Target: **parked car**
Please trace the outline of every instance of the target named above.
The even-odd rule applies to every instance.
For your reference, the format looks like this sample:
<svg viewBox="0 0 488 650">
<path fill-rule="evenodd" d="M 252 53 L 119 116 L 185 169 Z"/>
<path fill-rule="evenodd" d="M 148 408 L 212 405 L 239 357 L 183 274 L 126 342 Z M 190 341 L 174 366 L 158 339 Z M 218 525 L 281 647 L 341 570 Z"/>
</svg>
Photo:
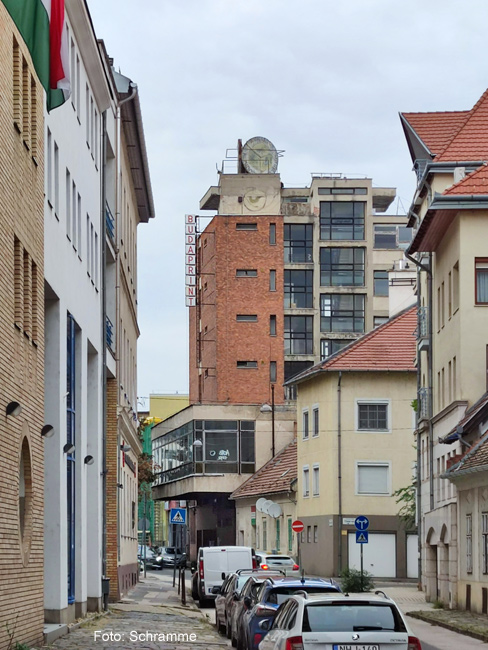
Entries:
<svg viewBox="0 0 488 650">
<path fill-rule="evenodd" d="M 251 575 L 260 578 L 268 577 L 269 573 L 264 574 L 258 570 L 250 570 L 239 570 L 228 575 L 221 587 L 213 587 L 216 594 L 215 604 L 216 614 L 216 624 L 218 629 L 221 633 L 226 634 L 227 638 L 231 639 L 231 626 L 232 614 L 237 600 L 241 590 Z M 280 576 L 279 571 L 273 574 Z"/>
<path fill-rule="evenodd" d="M 305 594 L 292 596 L 280 606 L 272 624 L 269 619 L 261 619 L 260 626 L 263 632 L 269 631 L 259 645 L 259 650 L 282 650 L 289 647 L 299 650 L 312 645 L 317 648 L 349 649 L 353 650 L 365 648 L 372 650 L 422 650 L 420 642 L 411 630 L 396 603 L 382 592 L 373 594 L 361 594 L 357 595 L 331 594 L 322 596 Z"/>
<path fill-rule="evenodd" d="M 240 629 L 240 636 L 238 640 L 238 649 L 257 650 L 259 644 L 267 633 L 260 627 L 260 623 L 265 617 L 271 624 L 280 605 L 292 595 L 298 592 L 308 594 L 323 594 L 332 593 L 336 594 L 341 592 L 339 584 L 332 579 L 309 577 L 299 578 L 286 577 L 282 578 L 271 578 L 264 582 L 256 595 L 254 602 L 250 603 L 243 614 Z"/>
<path fill-rule="evenodd" d="M 214 587 L 220 587 L 227 575 L 240 569 L 257 569 L 257 564 L 254 550 L 250 547 L 238 546 L 226 546 L 216 547 L 201 547 L 198 552 L 197 565 L 197 569 L 192 577 L 192 597 L 199 601 L 200 606 L 204 606 L 205 602 L 211 599 L 215 599 L 216 594 L 213 590 Z"/>
<path fill-rule="evenodd" d="M 171 568 L 179 564 L 184 554 L 181 549 L 174 547 L 161 547 L 157 555 L 156 560 L 160 568 L 171 567 Z"/>
<path fill-rule="evenodd" d="M 144 551 L 144 547 L 139 546 L 138 558 L 143 566 L 145 562 L 146 568 L 158 568 L 158 564 L 156 560 L 157 556 L 155 552 L 151 548 L 147 547 Z"/>
<path fill-rule="evenodd" d="M 242 638 L 241 626 L 242 624 L 242 618 L 246 610 L 250 608 L 254 602 L 260 587 L 265 581 L 272 579 L 268 574 L 257 574 L 249 576 L 244 586 L 241 590 L 234 598 L 235 602 L 231 619 L 231 640 L 232 646 L 236 647 L 240 638 Z"/>
<path fill-rule="evenodd" d="M 291 556 L 279 554 L 269 554 L 260 551 L 256 551 L 257 562 L 260 569 L 265 570 L 270 570 L 279 569 L 284 571 L 287 576 L 292 576 L 299 577 L 300 573 L 299 566 Z"/>
</svg>

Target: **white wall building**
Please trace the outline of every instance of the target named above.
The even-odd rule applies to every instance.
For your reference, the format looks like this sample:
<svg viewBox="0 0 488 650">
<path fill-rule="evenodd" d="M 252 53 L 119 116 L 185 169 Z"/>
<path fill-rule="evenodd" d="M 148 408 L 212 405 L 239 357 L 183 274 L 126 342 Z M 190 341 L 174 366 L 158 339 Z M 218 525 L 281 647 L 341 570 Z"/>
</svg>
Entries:
<svg viewBox="0 0 488 650">
<path fill-rule="evenodd" d="M 54 427 L 55 435 L 45 442 L 45 621 L 65 623 L 101 606 L 102 544 L 103 397 L 103 368 L 105 337 L 103 313 L 101 260 L 102 243 L 105 238 L 105 215 L 102 209 L 102 113 L 110 107 L 110 91 L 85 0 L 66 0 L 72 94 L 70 100 L 46 117 L 45 264 L 45 315 L 46 337 L 45 394 L 45 421 Z M 71 453 L 66 445 L 71 444 L 76 448 Z M 87 464 L 90 455 L 94 464 Z"/>
</svg>

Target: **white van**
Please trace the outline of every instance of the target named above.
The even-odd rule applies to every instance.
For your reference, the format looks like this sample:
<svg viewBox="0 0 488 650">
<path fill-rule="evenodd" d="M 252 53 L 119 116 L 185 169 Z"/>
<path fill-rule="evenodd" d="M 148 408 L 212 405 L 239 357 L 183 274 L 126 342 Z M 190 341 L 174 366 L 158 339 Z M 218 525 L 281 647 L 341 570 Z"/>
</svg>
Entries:
<svg viewBox="0 0 488 650">
<path fill-rule="evenodd" d="M 227 575 L 240 569 L 257 569 L 255 551 L 250 547 L 236 546 L 215 547 L 201 547 L 198 552 L 197 569 L 192 579 L 192 595 L 194 599 L 198 599 L 201 606 L 206 599 L 215 599 L 216 594 L 212 592 L 213 588 L 221 585 Z"/>
</svg>

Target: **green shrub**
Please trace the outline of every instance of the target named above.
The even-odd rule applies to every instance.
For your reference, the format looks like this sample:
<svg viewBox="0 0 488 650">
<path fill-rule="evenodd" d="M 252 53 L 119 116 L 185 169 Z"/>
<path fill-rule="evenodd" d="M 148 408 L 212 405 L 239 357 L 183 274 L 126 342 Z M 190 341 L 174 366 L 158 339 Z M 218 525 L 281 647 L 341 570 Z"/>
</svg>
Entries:
<svg viewBox="0 0 488 650">
<path fill-rule="evenodd" d="M 346 593 L 357 593 L 374 590 L 373 575 L 363 570 L 363 576 L 361 581 L 361 572 L 355 569 L 345 568 L 340 575 L 342 590 Z"/>
<path fill-rule="evenodd" d="M 441 600 L 435 600 L 433 603 L 433 609 L 444 609 L 444 602 Z"/>
<path fill-rule="evenodd" d="M 14 650 L 30 650 L 29 646 L 23 643 L 16 642 L 15 647 L 14 645 Z"/>
</svg>

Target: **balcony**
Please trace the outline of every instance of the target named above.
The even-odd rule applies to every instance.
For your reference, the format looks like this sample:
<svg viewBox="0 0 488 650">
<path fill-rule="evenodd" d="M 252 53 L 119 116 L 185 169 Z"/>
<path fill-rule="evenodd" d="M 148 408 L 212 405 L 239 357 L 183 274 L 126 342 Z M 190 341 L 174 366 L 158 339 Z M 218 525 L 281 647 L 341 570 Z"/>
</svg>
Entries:
<svg viewBox="0 0 488 650">
<path fill-rule="evenodd" d="M 420 351 L 427 350 L 430 346 L 430 337 L 429 316 L 428 307 L 420 307 L 418 311 L 418 327 L 417 331 L 418 337 L 418 347 Z"/>
<path fill-rule="evenodd" d="M 113 243 L 115 243 L 115 222 L 114 217 L 108 204 L 106 201 L 105 207 L 106 227 L 106 231 L 110 238 Z"/>
<path fill-rule="evenodd" d="M 431 398 L 432 390 L 426 387 L 419 389 L 418 395 L 419 401 L 418 400 L 419 416 L 419 420 L 428 419 L 430 418 L 431 408 Z"/>
<path fill-rule="evenodd" d="M 115 354 L 115 342 L 114 329 L 113 324 L 110 319 L 106 315 L 106 344 L 111 351 Z"/>
</svg>

